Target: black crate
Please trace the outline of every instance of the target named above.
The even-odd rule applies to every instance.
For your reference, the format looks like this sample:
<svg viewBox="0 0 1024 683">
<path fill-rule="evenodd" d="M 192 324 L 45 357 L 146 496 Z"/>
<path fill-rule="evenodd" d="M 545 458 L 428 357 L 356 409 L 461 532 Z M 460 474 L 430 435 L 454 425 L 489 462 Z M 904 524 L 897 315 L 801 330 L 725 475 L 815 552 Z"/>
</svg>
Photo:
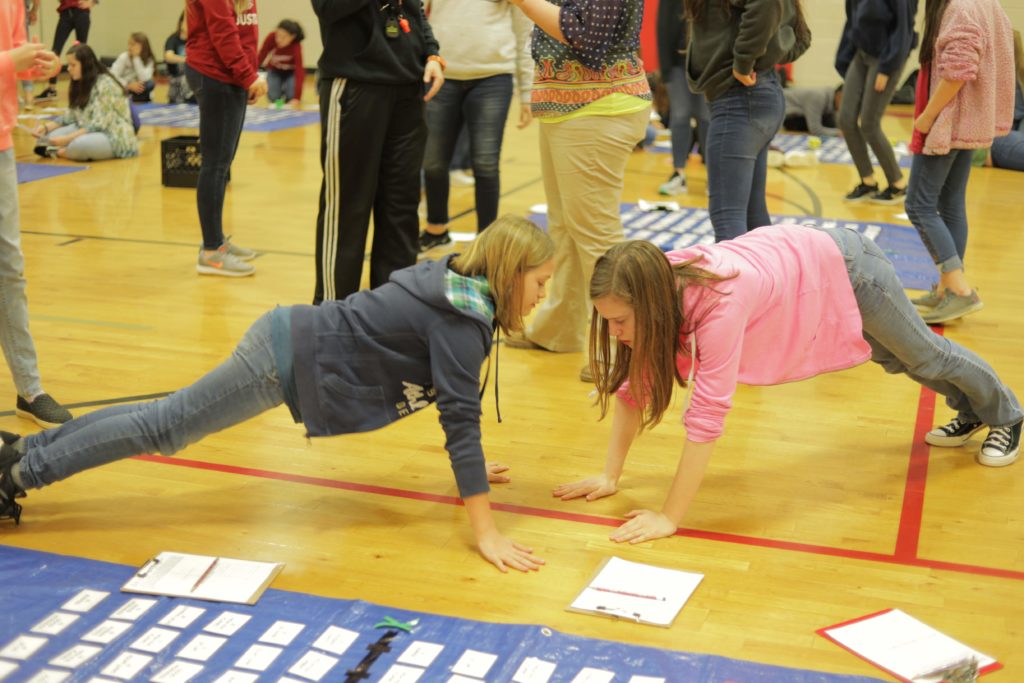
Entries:
<svg viewBox="0 0 1024 683">
<path fill-rule="evenodd" d="M 161 155 L 162 161 L 161 178 L 163 186 L 196 188 L 202 159 L 199 140 L 198 136 L 183 135 L 164 139 L 161 143 Z"/>
</svg>

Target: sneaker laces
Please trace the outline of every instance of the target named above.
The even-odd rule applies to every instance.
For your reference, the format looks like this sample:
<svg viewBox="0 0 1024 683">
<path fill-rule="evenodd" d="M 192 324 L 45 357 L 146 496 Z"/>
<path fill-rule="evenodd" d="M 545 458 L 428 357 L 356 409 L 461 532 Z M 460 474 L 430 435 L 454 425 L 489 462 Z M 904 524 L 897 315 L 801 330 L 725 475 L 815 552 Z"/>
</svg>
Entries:
<svg viewBox="0 0 1024 683">
<path fill-rule="evenodd" d="M 983 448 L 989 447 L 993 447 L 997 448 L 1001 451 L 1007 451 L 1012 439 L 1011 427 L 1006 427 L 1000 427 L 991 429 L 983 444 Z"/>
<path fill-rule="evenodd" d="M 940 429 L 948 435 L 956 433 L 960 428 L 968 423 L 960 420 L 959 417 L 954 417 L 949 423 Z"/>
</svg>

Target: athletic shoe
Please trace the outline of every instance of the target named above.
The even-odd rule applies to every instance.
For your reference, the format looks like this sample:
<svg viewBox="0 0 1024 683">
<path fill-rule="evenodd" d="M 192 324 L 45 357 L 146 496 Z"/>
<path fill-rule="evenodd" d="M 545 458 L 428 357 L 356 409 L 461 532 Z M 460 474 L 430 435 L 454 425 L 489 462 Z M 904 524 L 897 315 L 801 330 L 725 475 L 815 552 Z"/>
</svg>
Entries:
<svg viewBox="0 0 1024 683">
<path fill-rule="evenodd" d="M 15 483 L 12 473 L 13 468 L 21 458 L 23 454 L 16 452 L 10 445 L 0 446 L 0 519 L 13 519 L 16 525 L 20 524 L 20 519 L 22 508 L 16 499 L 26 497 L 25 491 Z"/>
<path fill-rule="evenodd" d="M 883 191 L 876 192 L 870 196 L 870 202 L 877 204 L 884 204 L 888 205 L 901 203 L 905 200 L 907 192 L 907 188 L 896 188 L 891 185 Z"/>
<path fill-rule="evenodd" d="M 984 466 L 999 467 L 1009 465 L 1016 461 L 1019 455 L 1022 421 L 1009 426 L 991 428 L 977 457 L 977 461 Z"/>
<path fill-rule="evenodd" d="M 433 234 L 424 230 L 419 237 L 419 249 L 421 253 L 427 252 L 439 247 L 451 244 L 452 240 L 449 231 L 447 230 L 440 234 Z"/>
<path fill-rule="evenodd" d="M 229 237 L 225 239 L 224 243 L 227 248 L 227 253 L 239 260 L 244 261 L 248 261 L 252 260 L 257 256 L 257 252 L 253 250 L 239 246 L 233 243 Z"/>
<path fill-rule="evenodd" d="M 660 185 L 659 190 L 659 194 L 665 196 L 674 196 L 686 193 L 686 178 L 681 174 L 675 171 L 668 181 Z"/>
<path fill-rule="evenodd" d="M 31 403 L 19 395 L 16 404 L 16 414 L 20 417 L 32 420 L 44 428 L 56 427 L 72 419 L 70 412 L 46 393 L 37 396 Z"/>
<path fill-rule="evenodd" d="M 58 94 L 55 88 L 51 86 L 49 86 L 40 93 L 39 95 L 35 96 L 35 101 L 37 102 L 54 100 L 57 99 Z"/>
<path fill-rule="evenodd" d="M 36 155 L 45 158 L 57 158 L 58 147 L 50 145 L 36 145 L 33 150 Z"/>
<path fill-rule="evenodd" d="M 942 295 L 939 291 L 938 284 L 934 284 L 931 288 L 928 294 L 910 299 L 911 303 L 917 307 L 933 309 L 941 303 Z"/>
<path fill-rule="evenodd" d="M 473 175 L 465 170 L 455 170 L 450 172 L 450 182 L 452 185 L 470 187 L 475 186 L 475 179 Z"/>
<path fill-rule="evenodd" d="M 969 295 L 959 295 L 950 290 L 946 289 L 939 304 L 929 311 L 922 314 L 922 318 L 926 324 L 938 324 L 952 321 L 981 310 L 984 306 L 975 289 Z"/>
<path fill-rule="evenodd" d="M 545 350 L 540 346 L 526 337 L 524 332 L 518 331 L 509 334 L 504 337 L 504 343 L 509 348 L 533 350 Z"/>
<path fill-rule="evenodd" d="M 197 262 L 197 272 L 200 274 L 230 277 L 243 277 L 252 275 L 255 270 L 254 266 L 241 260 L 228 252 L 227 242 L 216 251 L 210 252 L 200 249 Z"/>
<path fill-rule="evenodd" d="M 879 192 L 879 189 L 877 185 L 868 185 L 860 182 L 849 194 L 845 195 L 844 200 L 850 202 L 855 202 L 862 201 Z"/>
<path fill-rule="evenodd" d="M 985 425 L 981 421 L 967 422 L 961 421 L 959 417 L 955 417 L 952 421 L 945 425 L 933 429 L 925 435 L 925 440 L 929 445 L 944 447 L 959 447 L 968 442 L 972 435 L 982 429 Z"/>
</svg>

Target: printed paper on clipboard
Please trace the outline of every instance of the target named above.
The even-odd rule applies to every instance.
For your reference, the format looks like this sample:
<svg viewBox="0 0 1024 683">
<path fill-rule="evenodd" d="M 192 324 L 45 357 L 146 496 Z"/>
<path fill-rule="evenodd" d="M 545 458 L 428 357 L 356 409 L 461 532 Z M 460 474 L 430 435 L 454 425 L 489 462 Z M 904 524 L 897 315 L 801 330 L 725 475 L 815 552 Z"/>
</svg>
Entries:
<svg viewBox="0 0 1024 683">
<path fill-rule="evenodd" d="M 688 572 L 632 562 L 613 557 L 604 562 L 594 577 L 569 606 L 568 610 L 636 621 L 638 623 L 668 627 L 702 580 L 703 574 Z"/>
<path fill-rule="evenodd" d="M 188 598 L 211 601 L 245 604 L 254 604 L 284 567 L 281 563 L 261 562 L 218 557 L 169 552 L 162 552 L 142 566 L 120 589 L 125 592 Z"/>
</svg>

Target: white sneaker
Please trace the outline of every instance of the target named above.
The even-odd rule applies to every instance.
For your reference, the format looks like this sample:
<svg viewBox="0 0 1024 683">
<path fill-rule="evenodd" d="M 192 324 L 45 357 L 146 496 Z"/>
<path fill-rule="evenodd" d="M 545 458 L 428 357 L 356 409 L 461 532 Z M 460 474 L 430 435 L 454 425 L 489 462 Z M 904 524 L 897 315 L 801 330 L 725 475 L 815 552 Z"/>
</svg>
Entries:
<svg viewBox="0 0 1024 683">
<path fill-rule="evenodd" d="M 684 175 L 675 172 L 670 179 L 659 187 L 659 194 L 665 196 L 674 196 L 686 193 L 686 180 Z"/>
<path fill-rule="evenodd" d="M 450 172 L 450 180 L 451 184 L 461 186 L 469 187 L 475 185 L 475 179 L 472 174 L 464 170 L 455 170 Z"/>
<path fill-rule="evenodd" d="M 200 249 L 197 264 L 197 270 L 198 274 L 232 277 L 240 277 L 251 276 L 255 270 L 254 266 L 239 259 L 228 252 L 227 242 L 214 252 L 210 252 Z"/>
</svg>

